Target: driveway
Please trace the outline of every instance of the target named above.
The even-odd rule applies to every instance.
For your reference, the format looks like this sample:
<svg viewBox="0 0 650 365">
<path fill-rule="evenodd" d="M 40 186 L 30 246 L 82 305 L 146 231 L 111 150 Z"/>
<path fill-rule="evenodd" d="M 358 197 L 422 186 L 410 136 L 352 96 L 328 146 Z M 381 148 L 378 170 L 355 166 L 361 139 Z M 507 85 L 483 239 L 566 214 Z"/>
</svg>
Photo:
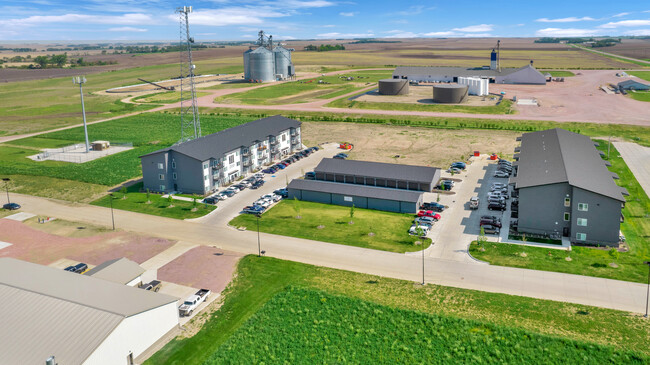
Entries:
<svg viewBox="0 0 650 365">
<path fill-rule="evenodd" d="M 650 196 L 650 148 L 639 145 L 635 143 L 627 142 L 613 142 L 614 145 L 635 177 L 646 193 L 646 195 Z"/>
</svg>

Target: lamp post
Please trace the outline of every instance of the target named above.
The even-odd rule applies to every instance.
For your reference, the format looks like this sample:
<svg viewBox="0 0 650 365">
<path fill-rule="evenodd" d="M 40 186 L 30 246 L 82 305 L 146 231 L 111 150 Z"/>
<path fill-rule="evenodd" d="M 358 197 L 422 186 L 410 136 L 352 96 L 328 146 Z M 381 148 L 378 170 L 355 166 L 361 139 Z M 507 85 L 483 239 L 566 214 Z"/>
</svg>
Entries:
<svg viewBox="0 0 650 365">
<path fill-rule="evenodd" d="M 423 245 L 422 254 L 422 285 L 425 285 L 425 259 L 424 250 L 425 252 L 424 246 L 424 242 L 423 240 L 422 247 Z"/>
<path fill-rule="evenodd" d="M 109 194 L 110 200 L 111 215 L 112 221 L 112 229 L 115 230 L 115 226 L 113 210 L 113 204 L 112 202 L 114 198 L 114 196 L 111 192 L 111 194 Z"/>
<path fill-rule="evenodd" d="M 87 128 L 85 110 L 82 85 L 87 81 L 85 77 L 83 76 L 75 76 L 77 77 L 73 77 L 73 84 L 78 84 L 80 89 L 81 102 L 84 128 L 85 140 L 86 153 L 88 153 L 90 149 Z"/>
<path fill-rule="evenodd" d="M 261 249 L 260 238 L 259 221 L 261 217 L 261 215 L 259 212 L 257 215 L 256 213 L 257 221 L 257 232 L 258 250 L 258 257 L 261 257 Z"/>
<path fill-rule="evenodd" d="M 7 199 L 7 203 L 10 204 L 9 192 L 8 190 L 10 178 L 3 178 L 2 180 L 4 181 L 6 189 Z"/>
<path fill-rule="evenodd" d="M 644 264 L 648 265 L 649 269 L 648 276 L 648 285 L 647 289 L 646 306 L 646 311 L 644 317 L 647 318 L 648 318 L 648 310 L 650 299 L 650 261 L 645 261 Z"/>
</svg>

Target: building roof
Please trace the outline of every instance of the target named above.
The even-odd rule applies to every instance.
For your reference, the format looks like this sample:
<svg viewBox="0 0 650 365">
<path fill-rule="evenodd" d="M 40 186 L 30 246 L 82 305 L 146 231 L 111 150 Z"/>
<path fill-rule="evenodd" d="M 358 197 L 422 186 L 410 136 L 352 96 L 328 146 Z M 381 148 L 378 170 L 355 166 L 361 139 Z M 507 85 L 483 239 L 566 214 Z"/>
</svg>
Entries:
<svg viewBox="0 0 650 365">
<path fill-rule="evenodd" d="M 409 165 L 363 161 L 339 159 L 328 158 L 324 158 L 313 171 L 320 173 L 341 174 L 377 178 L 425 183 L 432 183 L 439 169 L 433 167 Z"/>
<path fill-rule="evenodd" d="M 275 115 L 246 123 L 215 133 L 199 138 L 185 142 L 141 156 L 142 157 L 169 151 L 174 151 L 188 156 L 201 161 L 205 161 L 211 158 L 220 157 L 224 154 L 243 146 L 249 146 L 255 141 L 260 141 L 287 129 L 300 127 L 301 122 L 278 115 Z"/>
<path fill-rule="evenodd" d="M 501 70 L 487 69 L 480 67 L 456 67 L 434 66 L 398 66 L 393 73 L 394 76 L 400 75 L 423 75 L 457 77 L 486 77 L 505 76 L 526 68 L 533 66 L 527 65 L 520 68 L 501 68 Z"/>
<path fill-rule="evenodd" d="M 0 351 L 3 363 L 16 364 L 42 364 L 51 355 L 55 355 L 59 364 L 82 364 L 121 322 L 124 318 L 174 302 L 177 298 L 147 291 L 58 269 L 9 258 L 0 258 L 0 324 Z"/>
<path fill-rule="evenodd" d="M 130 282 L 146 271 L 135 262 L 132 261 L 126 258 L 118 258 L 116 259 L 107 261 L 86 272 L 85 275 L 91 276 L 93 277 L 111 281 L 120 284 L 126 284 Z"/>
<path fill-rule="evenodd" d="M 325 181 L 313 180 L 293 179 L 290 183 L 287 188 L 294 189 L 345 195 L 380 199 L 397 201 L 418 202 L 423 193 L 421 191 L 417 191 L 360 185 Z"/>
<path fill-rule="evenodd" d="M 612 176 L 591 139 L 583 135 L 558 128 L 523 134 L 519 156 L 517 176 L 510 180 L 516 184 L 516 188 L 521 188 L 559 183 L 568 183 L 573 186 L 618 200 L 624 201 L 622 188 L 616 185 Z"/>
<path fill-rule="evenodd" d="M 626 89 L 630 88 L 641 89 L 650 89 L 650 85 L 644 84 L 638 81 L 634 80 L 627 80 L 618 83 L 618 87 L 621 88 Z"/>
</svg>

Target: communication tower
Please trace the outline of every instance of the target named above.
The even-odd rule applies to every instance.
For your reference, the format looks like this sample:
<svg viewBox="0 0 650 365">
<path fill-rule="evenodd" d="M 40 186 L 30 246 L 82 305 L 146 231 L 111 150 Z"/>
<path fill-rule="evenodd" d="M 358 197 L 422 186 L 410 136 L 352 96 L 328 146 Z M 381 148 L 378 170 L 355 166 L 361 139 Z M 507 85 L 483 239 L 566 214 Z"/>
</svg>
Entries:
<svg viewBox="0 0 650 365">
<path fill-rule="evenodd" d="M 180 79 L 181 113 L 181 136 L 180 143 L 201 137 L 201 132 L 194 80 L 194 70 L 195 66 L 192 61 L 191 44 L 194 43 L 194 38 L 190 37 L 188 15 L 192 12 L 192 6 L 184 6 L 176 9 L 180 17 Z"/>
</svg>

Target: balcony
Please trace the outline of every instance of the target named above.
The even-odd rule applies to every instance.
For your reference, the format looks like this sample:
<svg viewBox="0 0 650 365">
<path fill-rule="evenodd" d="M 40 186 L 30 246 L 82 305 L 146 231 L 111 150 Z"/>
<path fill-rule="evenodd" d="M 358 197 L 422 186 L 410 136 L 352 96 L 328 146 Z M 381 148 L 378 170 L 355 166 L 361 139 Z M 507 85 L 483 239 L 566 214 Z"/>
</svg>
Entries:
<svg viewBox="0 0 650 365">
<path fill-rule="evenodd" d="M 251 159 L 247 159 L 243 161 L 242 165 L 246 167 L 252 166 L 253 163 Z"/>
<path fill-rule="evenodd" d="M 223 164 L 220 162 L 216 162 L 212 164 L 212 168 L 213 170 L 217 170 L 223 167 Z"/>
<path fill-rule="evenodd" d="M 296 138 L 292 138 L 294 139 L 291 139 L 291 144 L 294 145 L 300 144 L 300 139 Z"/>
<path fill-rule="evenodd" d="M 270 146 L 275 146 L 279 144 L 281 142 L 277 139 L 271 139 L 270 144 L 272 145 Z"/>
<path fill-rule="evenodd" d="M 219 180 L 224 177 L 224 175 L 223 171 L 219 171 L 221 172 L 214 172 L 212 176 L 213 180 Z"/>
<path fill-rule="evenodd" d="M 515 147 L 514 152 L 516 153 L 521 152 L 521 147 L 519 146 L 520 147 Z"/>
<path fill-rule="evenodd" d="M 247 152 L 242 152 L 242 157 L 249 157 L 251 156 L 251 152 L 249 151 L 245 151 Z"/>
<path fill-rule="evenodd" d="M 272 154 L 276 154 L 280 152 L 279 148 L 278 147 L 274 147 L 270 149 L 271 153 Z"/>
<path fill-rule="evenodd" d="M 296 130 L 292 130 L 290 133 L 291 136 L 294 137 L 292 136 L 297 136 L 299 134 Z"/>
</svg>

